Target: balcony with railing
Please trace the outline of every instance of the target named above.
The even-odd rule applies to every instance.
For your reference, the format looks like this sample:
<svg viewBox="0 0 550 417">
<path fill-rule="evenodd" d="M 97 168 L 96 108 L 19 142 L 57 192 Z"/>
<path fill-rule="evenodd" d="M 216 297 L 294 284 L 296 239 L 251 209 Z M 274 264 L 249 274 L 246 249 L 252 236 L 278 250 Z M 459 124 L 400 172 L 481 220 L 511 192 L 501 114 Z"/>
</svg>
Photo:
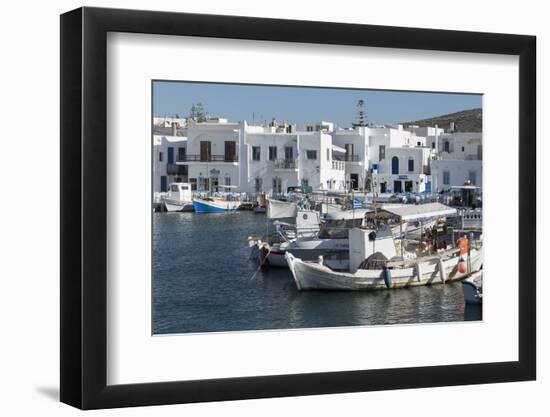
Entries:
<svg viewBox="0 0 550 417">
<path fill-rule="evenodd" d="M 345 169 L 345 162 L 343 161 L 337 160 L 333 160 L 332 163 L 332 168 L 333 170 L 337 170 L 344 171 Z"/>
<path fill-rule="evenodd" d="M 360 162 L 361 160 L 359 155 L 347 155 L 349 154 L 341 155 L 333 154 L 332 159 L 333 157 L 333 160 L 349 162 Z"/>
<path fill-rule="evenodd" d="M 281 170 L 288 169 L 297 169 L 298 165 L 297 160 L 293 159 L 279 159 L 274 161 L 275 165 L 275 169 L 283 169 Z"/>
<path fill-rule="evenodd" d="M 226 154 L 218 155 L 210 155 L 190 154 L 185 155 L 181 155 L 177 157 L 177 162 L 238 162 L 238 155 L 224 155 Z"/>
<path fill-rule="evenodd" d="M 167 175 L 187 175 L 188 173 L 188 167 L 185 165 L 180 165 L 172 163 L 168 163 L 166 167 L 167 169 Z"/>
</svg>

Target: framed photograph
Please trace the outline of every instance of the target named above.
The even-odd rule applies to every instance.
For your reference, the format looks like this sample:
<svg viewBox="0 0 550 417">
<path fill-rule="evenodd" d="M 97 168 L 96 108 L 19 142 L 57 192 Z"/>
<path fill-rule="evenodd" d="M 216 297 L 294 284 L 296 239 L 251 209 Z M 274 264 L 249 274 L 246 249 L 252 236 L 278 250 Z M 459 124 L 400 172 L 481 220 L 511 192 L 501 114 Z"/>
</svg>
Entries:
<svg viewBox="0 0 550 417">
<path fill-rule="evenodd" d="M 516 35 L 85 7 L 61 15 L 61 402 L 87 409 L 533 380 L 536 376 L 536 220 L 535 37 Z"/>
</svg>

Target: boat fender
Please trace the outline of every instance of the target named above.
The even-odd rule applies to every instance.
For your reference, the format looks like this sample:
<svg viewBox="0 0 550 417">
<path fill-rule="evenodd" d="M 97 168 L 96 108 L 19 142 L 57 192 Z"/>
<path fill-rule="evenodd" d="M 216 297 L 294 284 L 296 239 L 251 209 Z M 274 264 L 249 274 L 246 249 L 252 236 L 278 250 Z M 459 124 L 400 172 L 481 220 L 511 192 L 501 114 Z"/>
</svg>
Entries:
<svg viewBox="0 0 550 417">
<path fill-rule="evenodd" d="M 438 267 L 440 279 L 443 284 L 445 284 L 446 279 L 445 274 L 445 270 L 442 259 L 440 258 L 439 257 L 438 263 Z"/>
<path fill-rule="evenodd" d="M 418 262 L 416 263 L 416 267 L 417 281 L 420 282 L 421 280 L 422 273 L 421 269 L 420 262 Z"/>
<path fill-rule="evenodd" d="M 392 285 L 392 281 L 391 270 L 388 268 L 384 268 L 383 272 L 384 282 L 388 290 L 389 289 L 390 289 Z"/>
<path fill-rule="evenodd" d="M 467 271 L 468 270 L 466 261 L 462 258 L 460 258 L 457 266 L 458 272 L 462 274 L 466 273 Z"/>
</svg>

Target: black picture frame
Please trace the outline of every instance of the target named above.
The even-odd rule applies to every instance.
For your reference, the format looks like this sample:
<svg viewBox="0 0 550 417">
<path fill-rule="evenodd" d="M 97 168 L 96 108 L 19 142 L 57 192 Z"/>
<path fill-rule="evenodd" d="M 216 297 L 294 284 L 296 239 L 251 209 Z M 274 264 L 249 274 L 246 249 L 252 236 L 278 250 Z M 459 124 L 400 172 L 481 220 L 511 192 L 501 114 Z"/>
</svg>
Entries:
<svg viewBox="0 0 550 417">
<path fill-rule="evenodd" d="M 536 376 L 536 79 L 536 38 L 532 36 L 288 20 L 96 8 L 84 7 L 61 15 L 61 300 L 61 401 L 79 408 L 87 409 L 291 396 L 533 380 Z M 519 61 L 519 190 L 519 361 L 507 362 L 264 376 L 123 385 L 107 385 L 107 320 L 106 301 L 107 187 L 106 98 L 107 94 L 106 51 L 108 32 L 122 32 L 345 45 L 517 55 Z"/>
</svg>

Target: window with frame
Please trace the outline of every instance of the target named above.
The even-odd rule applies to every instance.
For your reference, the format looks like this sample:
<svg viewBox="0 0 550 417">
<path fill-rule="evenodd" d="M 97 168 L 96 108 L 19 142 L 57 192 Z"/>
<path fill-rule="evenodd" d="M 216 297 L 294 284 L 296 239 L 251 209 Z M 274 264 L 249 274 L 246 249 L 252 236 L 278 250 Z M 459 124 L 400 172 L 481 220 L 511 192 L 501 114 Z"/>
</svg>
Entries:
<svg viewBox="0 0 550 417">
<path fill-rule="evenodd" d="M 446 185 L 450 185 L 450 172 L 448 171 L 443 171 L 443 184 Z"/>
<path fill-rule="evenodd" d="M 162 162 L 163 160 L 163 152 L 161 151 L 160 150 L 158 154 L 159 160 L 159 162 Z"/>
<path fill-rule="evenodd" d="M 196 191 L 197 189 L 197 179 L 195 178 L 191 178 L 190 177 L 189 182 L 191 186 L 191 190 L 193 191 Z"/>
<path fill-rule="evenodd" d="M 275 146 L 269 146 L 269 160 L 272 161 L 276 160 L 277 158 L 277 147 Z"/>
<path fill-rule="evenodd" d="M 385 145 L 379 145 L 379 161 L 384 160 L 385 158 Z"/>
<path fill-rule="evenodd" d="M 414 170 L 414 159 L 410 158 L 408 161 L 408 170 L 409 172 L 413 172 Z"/>
<path fill-rule="evenodd" d="M 280 194 L 282 193 L 282 182 L 281 178 L 277 177 L 273 178 L 273 193 Z"/>
<path fill-rule="evenodd" d="M 306 153 L 307 159 L 310 160 L 316 160 L 317 158 L 317 151 L 315 150 L 307 150 Z"/>
<path fill-rule="evenodd" d="M 293 148 L 292 146 L 289 146 L 285 147 L 285 160 L 289 161 L 294 159 L 293 152 Z"/>
<path fill-rule="evenodd" d="M 473 185 L 476 185 L 477 175 L 476 176 L 476 171 L 469 171 L 469 175 L 468 175 L 470 183 Z"/>
<path fill-rule="evenodd" d="M 252 149 L 252 160 L 255 161 L 260 161 L 260 158 L 261 150 L 260 146 L 253 146 Z"/>
<path fill-rule="evenodd" d="M 180 161 L 185 161 L 186 159 L 186 148 L 184 147 L 178 147 L 178 151 L 177 160 Z"/>
<path fill-rule="evenodd" d="M 255 192 L 259 193 L 260 191 L 261 193 L 262 189 L 263 181 L 261 177 L 256 177 L 255 180 Z"/>
</svg>

